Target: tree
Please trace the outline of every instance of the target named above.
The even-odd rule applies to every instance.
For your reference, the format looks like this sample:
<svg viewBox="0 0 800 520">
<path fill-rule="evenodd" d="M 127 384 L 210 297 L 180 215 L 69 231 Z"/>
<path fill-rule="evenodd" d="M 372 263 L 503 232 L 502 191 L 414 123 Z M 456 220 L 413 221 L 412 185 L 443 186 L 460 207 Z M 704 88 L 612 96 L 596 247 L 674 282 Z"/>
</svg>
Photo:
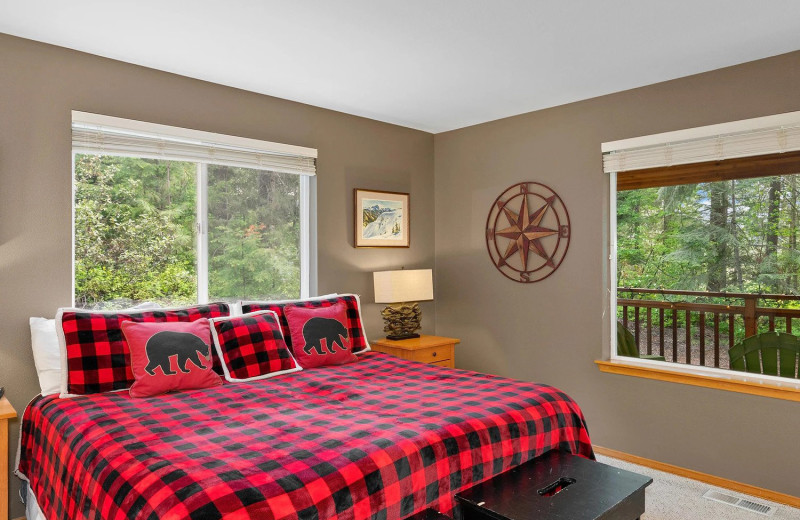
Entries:
<svg viewBox="0 0 800 520">
<path fill-rule="evenodd" d="M 773 177 L 769 184 L 767 210 L 767 218 L 765 238 L 765 257 L 762 263 L 762 272 L 760 277 L 771 290 L 775 292 L 780 292 L 782 284 L 778 273 L 777 257 L 778 253 L 778 242 L 780 215 L 780 207 L 781 177 Z"/>
<path fill-rule="evenodd" d="M 208 165 L 209 249 L 209 296 L 216 299 L 258 299 L 299 297 L 300 289 L 299 240 L 300 234 L 299 194 L 300 186 L 299 176 L 216 165 Z"/>
<path fill-rule="evenodd" d="M 730 234 L 733 241 L 734 257 L 733 255 L 734 269 L 734 275 L 737 287 L 740 292 L 744 289 L 740 246 L 738 238 L 737 211 L 736 186 L 736 180 L 730 180 L 731 206 Z"/>
<path fill-rule="evenodd" d="M 617 194 L 617 239 L 618 279 L 621 286 L 703 291 L 794 292 L 798 290 L 796 281 L 800 272 L 800 253 L 797 249 L 797 174 L 779 177 L 755 178 L 624 191 Z"/>
<path fill-rule="evenodd" d="M 787 253 L 788 259 L 787 271 L 791 273 L 790 280 L 790 291 L 797 292 L 800 288 L 798 281 L 798 271 L 800 271 L 800 260 L 797 249 L 798 219 L 798 184 L 796 175 L 789 176 L 789 191 L 790 195 L 789 202 L 790 222 L 788 231 L 789 239 L 789 245 Z"/>
<path fill-rule="evenodd" d="M 709 208 L 709 240 L 710 252 L 707 264 L 708 275 L 707 284 L 707 290 L 714 292 L 722 291 L 727 285 L 727 270 L 729 263 L 728 230 L 730 229 L 727 216 L 728 208 L 728 185 L 724 182 L 709 183 L 708 194 L 710 203 Z"/>
<path fill-rule="evenodd" d="M 188 303 L 196 300 L 196 275 L 192 234 L 193 215 L 189 210 L 193 205 L 194 192 L 186 193 L 173 205 L 163 203 L 173 195 L 161 189 L 144 191 L 143 186 L 162 188 L 166 172 L 170 167 L 175 175 L 189 177 L 194 175 L 194 164 L 173 162 L 170 166 L 161 161 L 77 154 L 75 162 L 75 270 L 76 304 L 87 307 L 107 305 L 122 307 L 143 300 L 158 300 L 167 303 Z"/>
</svg>

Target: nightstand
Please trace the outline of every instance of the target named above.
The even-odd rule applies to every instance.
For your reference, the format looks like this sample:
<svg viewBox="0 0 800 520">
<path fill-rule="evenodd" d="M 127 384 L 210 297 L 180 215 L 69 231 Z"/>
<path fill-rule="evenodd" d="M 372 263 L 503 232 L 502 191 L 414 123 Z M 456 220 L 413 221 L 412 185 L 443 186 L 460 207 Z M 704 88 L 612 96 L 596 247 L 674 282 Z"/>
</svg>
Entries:
<svg viewBox="0 0 800 520">
<path fill-rule="evenodd" d="M 17 417 L 17 413 L 5 396 L 0 399 L 0 519 L 8 519 L 8 468 L 9 460 L 8 453 L 9 444 L 8 433 L 8 420 Z"/>
<path fill-rule="evenodd" d="M 418 338 L 399 340 L 390 340 L 385 338 L 371 343 L 372 350 L 392 355 L 401 358 L 445 367 L 454 368 L 455 345 L 460 343 L 460 339 L 426 335 L 422 335 Z"/>
</svg>

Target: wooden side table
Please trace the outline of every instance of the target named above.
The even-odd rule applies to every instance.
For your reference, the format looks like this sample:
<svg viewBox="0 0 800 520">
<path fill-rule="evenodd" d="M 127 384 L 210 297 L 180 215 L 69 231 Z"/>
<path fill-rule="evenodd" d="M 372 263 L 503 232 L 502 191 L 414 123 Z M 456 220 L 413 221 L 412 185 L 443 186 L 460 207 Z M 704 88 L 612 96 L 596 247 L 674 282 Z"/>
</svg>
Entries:
<svg viewBox="0 0 800 520">
<path fill-rule="evenodd" d="M 371 343 L 371 349 L 401 358 L 445 367 L 454 368 L 455 350 L 455 345 L 460 343 L 460 339 L 426 335 L 422 335 L 418 338 L 399 340 L 390 340 L 385 338 Z"/>
<path fill-rule="evenodd" d="M 9 485 L 8 478 L 9 463 L 8 450 L 9 446 L 8 427 L 8 420 L 17 417 L 17 413 L 5 396 L 0 399 L 0 519 L 4 520 L 9 518 L 8 513 L 8 489 Z"/>
</svg>

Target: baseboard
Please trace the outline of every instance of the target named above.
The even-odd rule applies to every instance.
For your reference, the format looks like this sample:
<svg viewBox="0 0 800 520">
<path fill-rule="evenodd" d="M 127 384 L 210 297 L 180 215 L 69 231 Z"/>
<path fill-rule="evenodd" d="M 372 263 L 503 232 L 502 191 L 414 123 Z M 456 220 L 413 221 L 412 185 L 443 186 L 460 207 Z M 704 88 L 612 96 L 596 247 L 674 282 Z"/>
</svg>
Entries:
<svg viewBox="0 0 800 520">
<path fill-rule="evenodd" d="M 595 453 L 607 456 L 668 473 L 703 482 L 711 485 L 762 498 L 766 500 L 791 506 L 800 509 L 800 497 L 777 492 L 727 479 L 670 464 L 660 462 L 600 446 L 593 446 Z"/>
</svg>

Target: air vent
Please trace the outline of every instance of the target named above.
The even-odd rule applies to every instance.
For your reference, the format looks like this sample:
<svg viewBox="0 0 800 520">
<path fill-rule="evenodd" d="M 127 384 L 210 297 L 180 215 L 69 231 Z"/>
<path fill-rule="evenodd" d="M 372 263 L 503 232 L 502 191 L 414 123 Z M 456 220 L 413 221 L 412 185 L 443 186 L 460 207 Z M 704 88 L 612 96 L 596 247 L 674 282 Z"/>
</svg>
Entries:
<svg viewBox="0 0 800 520">
<path fill-rule="evenodd" d="M 773 516 L 775 511 L 774 508 L 765 504 L 754 502 L 750 500 L 744 499 L 731 495 L 713 490 L 708 490 L 703 496 L 704 498 L 723 503 L 742 509 L 766 516 Z"/>
<path fill-rule="evenodd" d="M 739 498 L 723 493 L 718 492 L 713 490 L 708 490 L 702 497 L 732 505 L 737 504 L 740 500 Z"/>
</svg>

